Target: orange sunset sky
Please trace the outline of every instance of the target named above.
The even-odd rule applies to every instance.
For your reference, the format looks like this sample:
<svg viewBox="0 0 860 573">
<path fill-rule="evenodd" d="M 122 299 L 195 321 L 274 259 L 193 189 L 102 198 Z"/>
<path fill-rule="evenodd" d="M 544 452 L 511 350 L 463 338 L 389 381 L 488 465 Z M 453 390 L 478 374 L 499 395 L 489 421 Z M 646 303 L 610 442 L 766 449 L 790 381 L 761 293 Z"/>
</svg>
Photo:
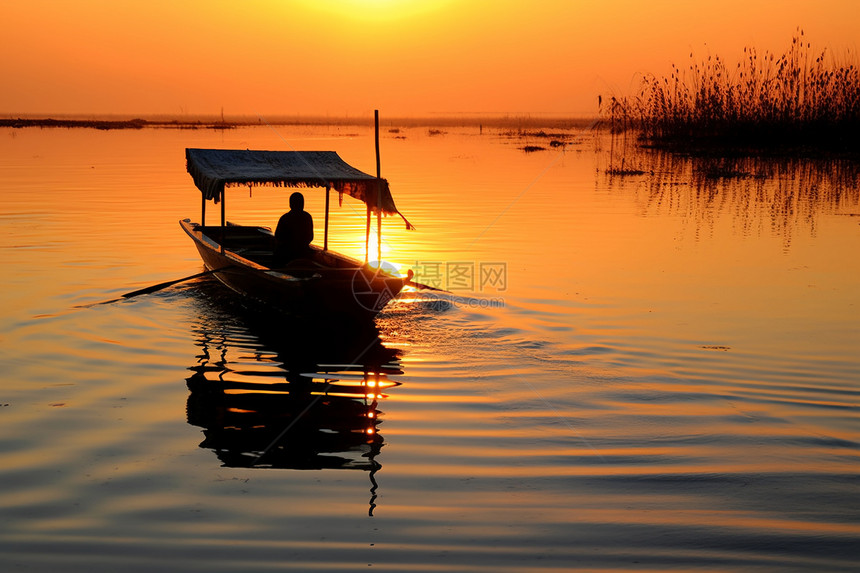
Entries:
<svg viewBox="0 0 860 573">
<path fill-rule="evenodd" d="M 628 93 L 643 72 L 666 73 L 671 63 L 686 64 L 692 50 L 698 59 L 714 53 L 736 62 L 746 45 L 782 53 L 799 25 L 815 48 L 828 48 L 841 57 L 856 52 L 860 31 L 860 1 L 854 0 L 698 0 L 692 1 L 574 0 L 254 0 L 238 2 L 183 0 L 160 1 L 32 0 L 2 3 L 0 115 L 99 114 L 165 114 L 181 117 L 204 113 L 253 116 L 366 114 L 377 108 L 389 117 L 462 112 L 592 116 L 597 110 L 597 95 Z"/>
</svg>

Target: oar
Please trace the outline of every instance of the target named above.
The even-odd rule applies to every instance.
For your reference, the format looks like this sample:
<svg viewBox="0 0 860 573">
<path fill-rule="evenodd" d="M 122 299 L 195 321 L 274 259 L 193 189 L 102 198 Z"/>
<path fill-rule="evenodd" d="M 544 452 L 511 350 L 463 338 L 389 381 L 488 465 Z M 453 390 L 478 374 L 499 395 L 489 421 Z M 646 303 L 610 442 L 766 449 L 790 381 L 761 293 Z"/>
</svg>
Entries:
<svg viewBox="0 0 860 573">
<path fill-rule="evenodd" d="M 409 281 L 404 282 L 404 285 L 409 286 L 416 288 L 420 290 L 429 290 L 448 294 L 452 294 L 450 291 L 434 287 L 413 281 L 409 280 Z"/>
<path fill-rule="evenodd" d="M 82 305 L 78 305 L 73 308 L 87 308 L 100 305 L 108 304 L 146 294 L 150 294 L 179 283 L 188 281 L 222 271 L 230 266 L 225 266 L 220 268 L 208 270 L 185 277 L 152 285 L 148 287 L 123 294 L 119 297 L 113 299 Z"/>
</svg>

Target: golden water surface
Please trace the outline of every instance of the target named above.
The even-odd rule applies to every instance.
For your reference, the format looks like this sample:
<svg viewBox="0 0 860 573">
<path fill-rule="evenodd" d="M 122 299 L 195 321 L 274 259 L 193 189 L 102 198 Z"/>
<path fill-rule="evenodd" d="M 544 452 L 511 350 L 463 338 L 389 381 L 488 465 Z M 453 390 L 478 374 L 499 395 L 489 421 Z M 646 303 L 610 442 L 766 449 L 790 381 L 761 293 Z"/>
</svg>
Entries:
<svg viewBox="0 0 860 573">
<path fill-rule="evenodd" d="M 202 270 L 195 250 L 176 222 L 200 219 L 200 198 L 184 168 L 185 147 L 333 150 L 365 172 L 376 171 L 372 131 L 363 127 L 259 127 L 231 130 L 0 130 L 0 243 L 4 272 L 0 312 L 0 566 L 4 570 L 123 571 L 404 570 L 496 571 L 631 570 L 851 570 L 860 558 L 860 352 L 860 195 L 851 164 L 796 162 L 744 165 L 721 177 L 690 160 L 642 155 L 633 156 L 638 173 L 612 171 L 619 157 L 604 136 L 573 130 L 548 135 L 470 128 L 383 128 L 382 167 L 398 207 L 418 230 L 407 231 L 398 217 L 383 220 L 383 259 L 448 292 L 408 292 L 378 317 L 374 328 L 358 333 L 296 322 L 248 307 L 210 279 L 196 280 L 117 303 L 75 308 Z M 226 193 L 228 219 L 273 226 L 287 205 L 285 190 L 237 187 Z M 346 197 L 332 212 L 331 247 L 364 257 L 364 207 Z M 322 242 L 323 192 L 305 190 L 307 204 Z M 207 221 L 216 222 L 219 209 L 209 205 Z"/>
</svg>

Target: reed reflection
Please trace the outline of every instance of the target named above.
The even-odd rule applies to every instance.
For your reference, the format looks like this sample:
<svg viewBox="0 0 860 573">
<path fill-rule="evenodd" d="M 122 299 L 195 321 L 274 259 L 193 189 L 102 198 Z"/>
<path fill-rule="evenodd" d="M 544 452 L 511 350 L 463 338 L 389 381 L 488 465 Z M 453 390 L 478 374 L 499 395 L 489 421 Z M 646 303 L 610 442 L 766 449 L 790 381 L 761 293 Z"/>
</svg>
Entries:
<svg viewBox="0 0 860 573">
<path fill-rule="evenodd" d="M 612 138 L 603 170 L 609 189 L 637 185 L 637 191 L 642 191 L 640 202 L 644 215 L 682 216 L 694 223 L 696 233 L 710 231 L 721 216 L 731 216 L 733 227 L 746 237 L 768 233 L 780 237 L 786 250 L 791 247 L 794 232 L 803 231 L 815 237 L 823 215 L 856 215 L 860 204 L 860 164 L 853 160 L 837 157 L 824 158 L 691 156 L 654 149 L 640 148 L 622 136 Z"/>
<path fill-rule="evenodd" d="M 385 442 L 378 429 L 381 423 L 379 405 L 387 390 L 400 384 L 389 377 L 401 373 L 398 350 L 385 347 L 374 324 L 359 326 L 305 324 L 300 328 L 288 319 L 263 315 L 245 307 L 221 289 L 205 280 L 198 284 L 200 314 L 193 328 L 200 351 L 186 381 L 190 392 L 187 403 L 187 423 L 203 428 L 204 439 L 198 446 L 212 450 L 225 467 L 299 469 L 356 469 L 370 472 L 372 515 L 377 484 L 374 476 L 382 467 L 377 458 Z"/>
</svg>

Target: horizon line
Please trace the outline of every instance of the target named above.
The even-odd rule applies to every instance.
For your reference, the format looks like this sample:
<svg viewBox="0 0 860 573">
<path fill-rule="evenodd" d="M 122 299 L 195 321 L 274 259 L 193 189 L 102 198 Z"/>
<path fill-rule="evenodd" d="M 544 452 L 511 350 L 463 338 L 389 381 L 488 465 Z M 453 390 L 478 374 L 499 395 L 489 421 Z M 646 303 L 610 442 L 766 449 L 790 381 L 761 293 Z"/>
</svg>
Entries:
<svg viewBox="0 0 860 573">
<path fill-rule="evenodd" d="M 67 113 L 0 113 L 0 126 L 11 127 L 42 126 L 75 127 L 63 123 L 78 124 L 85 128 L 89 124 L 130 124 L 129 127 L 166 126 L 248 127 L 258 125 L 332 125 L 357 126 L 372 125 L 373 112 L 363 114 L 284 114 L 265 116 L 258 114 L 193 114 Z M 512 127 L 584 127 L 599 120 L 599 115 L 576 115 L 546 112 L 433 112 L 425 115 L 396 115 L 380 118 L 380 124 L 390 127 L 418 127 L 423 126 L 446 127 L 463 126 Z"/>
</svg>

